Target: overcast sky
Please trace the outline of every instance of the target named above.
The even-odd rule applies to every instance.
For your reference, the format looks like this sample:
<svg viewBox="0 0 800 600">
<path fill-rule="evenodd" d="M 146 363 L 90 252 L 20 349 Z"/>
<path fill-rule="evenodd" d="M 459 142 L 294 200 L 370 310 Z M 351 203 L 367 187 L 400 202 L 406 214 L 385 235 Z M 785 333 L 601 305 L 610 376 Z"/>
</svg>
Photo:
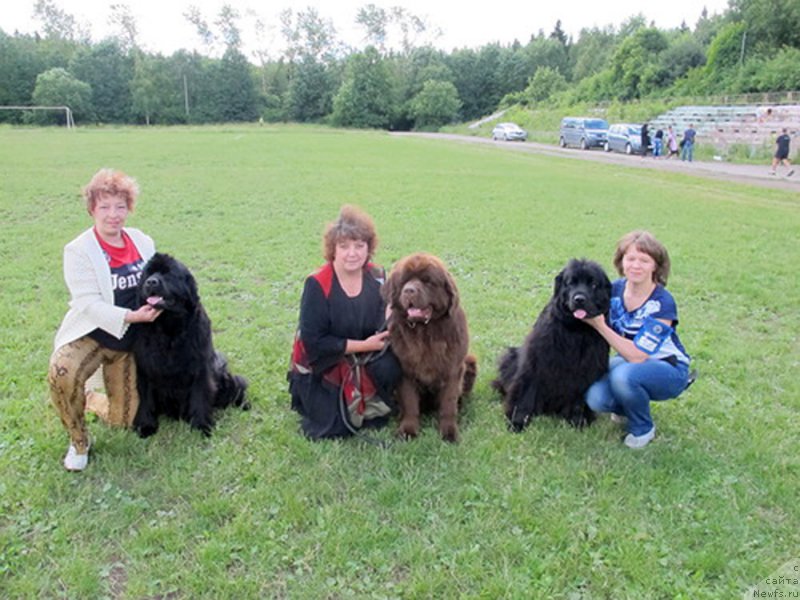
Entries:
<svg viewBox="0 0 800 600">
<path fill-rule="evenodd" d="M 541 29 L 548 33 L 552 31 L 557 20 L 561 20 L 563 30 L 576 38 L 582 27 L 618 26 L 630 16 L 641 13 L 661 29 L 676 27 L 683 22 L 693 28 L 704 6 L 710 15 L 722 13 L 727 6 L 727 0 L 615 0 L 608 2 L 593 0 L 491 0 L 479 3 L 466 0 L 401 0 L 385 2 L 373 0 L 374 4 L 382 7 L 401 6 L 443 31 L 435 45 L 447 51 L 462 47 L 478 47 L 491 42 L 511 43 L 516 39 L 524 44 Z M 137 21 L 141 44 L 147 50 L 169 54 L 180 48 L 201 49 L 193 27 L 182 15 L 190 4 L 197 6 L 209 22 L 213 22 L 221 7 L 227 2 L 248 18 L 242 21 L 245 40 L 249 40 L 247 23 L 255 21 L 255 13 L 271 28 L 267 35 L 267 42 L 276 52 L 281 46 L 278 15 L 286 7 L 297 11 L 309 6 L 316 7 L 320 15 L 332 21 L 341 40 L 353 46 L 362 46 L 362 33 L 353 26 L 358 7 L 368 4 L 370 0 L 326 0 L 260 2 L 245 0 L 115 0 L 54 0 L 56 5 L 90 26 L 93 39 L 98 40 L 108 35 L 111 29 L 108 23 L 111 4 L 127 4 Z M 34 0 L 5 0 L 0 11 L 0 28 L 8 34 L 35 32 L 40 25 L 32 19 Z"/>
</svg>

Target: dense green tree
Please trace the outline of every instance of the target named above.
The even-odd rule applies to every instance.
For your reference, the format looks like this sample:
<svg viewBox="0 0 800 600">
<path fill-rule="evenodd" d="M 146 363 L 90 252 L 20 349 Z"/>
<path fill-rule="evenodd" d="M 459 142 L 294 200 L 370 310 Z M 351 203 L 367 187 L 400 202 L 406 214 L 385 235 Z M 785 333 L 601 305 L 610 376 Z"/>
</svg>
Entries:
<svg viewBox="0 0 800 600">
<path fill-rule="evenodd" d="M 454 75 L 453 82 L 463 103 L 462 114 L 467 119 L 477 118 L 491 113 L 496 109 L 502 97 L 514 90 L 502 88 L 499 78 L 502 50 L 499 44 L 489 44 L 477 50 L 467 49 L 456 50 L 449 57 L 448 64 Z"/>
<path fill-rule="evenodd" d="M 132 110 L 134 117 L 148 125 L 155 123 L 165 124 L 178 123 L 185 120 L 181 114 L 181 81 L 175 77 L 168 61 L 160 56 L 150 56 L 142 55 L 135 61 L 134 76 L 131 83 L 132 105 Z"/>
<path fill-rule="evenodd" d="M 731 23 L 721 28 L 710 44 L 707 55 L 707 70 L 712 77 L 715 73 L 719 75 L 732 68 L 740 64 L 743 56 L 742 45 L 746 28 L 744 23 Z"/>
<path fill-rule="evenodd" d="M 36 40 L 30 36 L 11 37 L 0 30 L 0 105 L 26 105 L 30 103 L 37 75 L 46 69 L 44 62 L 36 50 Z M 21 117 L 20 113 L 0 111 L 0 121 L 18 122 Z"/>
<path fill-rule="evenodd" d="M 331 113 L 333 103 L 333 97 L 336 90 L 334 75 L 331 68 L 324 63 L 316 60 L 311 56 L 304 56 L 294 67 L 293 77 L 289 83 L 287 98 L 288 117 L 292 120 L 303 122 L 319 120 Z"/>
<path fill-rule="evenodd" d="M 94 116 L 99 122 L 112 123 L 130 122 L 132 103 L 130 84 L 134 74 L 134 62 L 132 56 L 124 51 L 116 40 L 106 40 L 78 52 L 70 63 L 69 70 L 77 78 L 89 84 L 92 89 L 92 100 Z"/>
<path fill-rule="evenodd" d="M 452 81 L 453 74 L 446 62 L 447 56 L 443 51 L 427 46 L 413 48 L 409 53 L 398 53 L 390 55 L 386 60 L 389 67 L 395 95 L 399 106 L 405 106 L 407 110 L 399 110 L 394 113 L 394 117 L 389 125 L 391 129 L 404 130 L 413 128 L 414 123 L 408 111 L 408 102 L 422 90 L 424 83 L 431 80 L 442 81 Z"/>
<path fill-rule="evenodd" d="M 414 49 L 406 55 L 394 55 L 391 59 L 395 66 L 394 73 L 403 98 L 408 99 L 419 93 L 425 83 L 430 80 L 452 81 L 453 73 L 447 63 L 447 57 L 445 53 L 429 46 Z"/>
<path fill-rule="evenodd" d="M 524 93 L 527 98 L 530 102 L 535 104 L 548 100 L 557 93 L 567 89 L 567 82 L 563 75 L 556 69 L 546 66 L 542 66 L 537 69 L 534 75 L 530 78 L 529 83 Z"/>
<path fill-rule="evenodd" d="M 364 52 L 355 54 L 349 57 L 343 82 L 334 99 L 333 122 L 340 126 L 364 128 L 383 128 L 388 126 L 392 120 L 397 109 L 389 69 L 386 63 L 375 48 L 370 46 Z"/>
<path fill-rule="evenodd" d="M 208 74 L 211 78 L 212 99 L 214 100 L 213 111 L 215 121 L 227 122 L 238 121 L 252 121 L 258 118 L 259 114 L 256 89 L 250 66 L 245 56 L 234 48 L 229 48 L 219 62 L 212 63 Z"/>
<path fill-rule="evenodd" d="M 456 87 L 450 81 L 427 81 L 420 92 L 409 102 L 409 113 L 414 121 L 415 129 L 437 128 L 454 121 L 458 116 L 461 104 Z"/>
<path fill-rule="evenodd" d="M 579 81 L 602 71 L 607 68 L 617 43 L 617 37 L 612 27 L 600 29 L 598 28 L 582 29 L 579 35 L 578 41 L 573 44 L 570 49 L 571 58 L 573 62 L 572 81 Z"/>
<path fill-rule="evenodd" d="M 553 31 L 550 33 L 549 38 L 558 42 L 564 46 L 568 46 L 569 41 L 568 37 L 562 28 L 562 24 L 561 20 L 557 20 Z"/>
<path fill-rule="evenodd" d="M 208 66 L 211 61 L 196 52 L 188 52 L 180 49 L 167 59 L 166 64 L 169 74 L 171 101 L 167 109 L 170 123 L 199 123 L 207 121 L 215 121 L 212 114 L 207 114 L 204 99 L 211 94 L 207 74 Z"/>
<path fill-rule="evenodd" d="M 746 62 L 733 84 L 734 90 L 738 92 L 771 92 L 789 89 L 796 90 L 800 89 L 800 48 L 790 48 L 786 47 L 770 57 L 756 57 Z"/>
<path fill-rule="evenodd" d="M 656 28 L 640 28 L 632 35 L 623 40 L 614 53 L 611 60 L 611 71 L 614 79 L 617 83 L 616 97 L 622 100 L 628 100 L 643 97 L 649 92 L 667 82 L 667 75 L 661 66 L 660 55 L 669 46 L 664 34 Z"/>
<path fill-rule="evenodd" d="M 283 58 L 276 61 L 266 63 L 263 67 L 261 72 L 263 112 L 262 116 L 265 120 L 273 122 L 289 120 L 288 111 L 288 92 L 290 84 L 289 71 L 289 66 Z"/>
<path fill-rule="evenodd" d="M 567 46 L 556 39 L 540 36 L 530 41 L 525 50 L 529 57 L 533 73 L 540 67 L 548 67 L 559 72 L 566 77 L 570 76 L 571 68 Z"/>
<path fill-rule="evenodd" d="M 504 48 L 500 56 L 499 67 L 497 75 L 497 82 L 504 94 L 512 93 L 516 91 L 523 90 L 526 86 L 531 74 L 535 72 L 536 66 L 533 57 L 520 46 Z"/>
<path fill-rule="evenodd" d="M 566 94 L 565 99 L 566 103 L 573 103 L 594 102 L 611 99 L 616 97 L 618 92 L 618 83 L 615 79 L 612 69 L 608 68 L 582 79 L 578 82 L 573 84 Z"/>
<path fill-rule="evenodd" d="M 78 122 L 91 117 L 92 105 L 92 91 L 90 85 L 77 79 L 63 68 L 54 68 L 37 75 L 32 101 L 35 106 L 68 106 L 72 110 L 74 119 Z M 63 124 L 65 116 L 63 113 L 36 113 L 36 122 L 58 122 Z"/>
<path fill-rule="evenodd" d="M 800 2 L 796 0 L 729 0 L 732 18 L 744 24 L 747 35 L 746 43 L 759 54 L 764 55 L 772 53 L 783 47 L 800 47 Z"/>
<path fill-rule="evenodd" d="M 706 56 L 702 45 L 692 36 L 688 33 L 682 33 L 670 43 L 669 47 L 661 54 L 660 61 L 664 71 L 666 73 L 670 83 L 682 77 L 691 69 L 704 65 L 706 61 Z"/>
<path fill-rule="evenodd" d="M 706 49 L 721 27 L 725 25 L 727 17 L 723 14 L 710 17 L 706 15 L 701 15 L 696 24 L 694 29 L 691 33 L 695 40 L 705 49 Z"/>
<path fill-rule="evenodd" d="M 243 55 L 242 15 L 227 3 L 210 22 L 193 6 L 185 15 L 208 45 L 205 55 L 181 51 L 168 58 L 143 52 L 138 45 L 138 25 L 126 4 L 111 5 L 111 18 L 116 38 L 92 44 L 85 27 L 51 0 L 35 0 L 34 13 L 42 26 L 36 35 L 0 34 L 0 104 L 30 104 L 38 74 L 60 67 L 90 86 L 93 106 L 81 116 L 104 122 L 197 123 L 255 119 L 313 121 L 332 119 L 348 126 L 407 128 L 421 125 L 427 101 L 451 82 L 461 103 L 460 116 L 469 121 L 515 103 L 623 101 L 647 96 L 784 90 L 798 87 L 797 53 L 800 49 L 800 3 L 796 0 L 731 0 L 729 10 L 710 18 L 704 9 L 692 31 L 686 25 L 670 30 L 657 30 L 639 13 L 618 26 L 582 30 L 576 42 L 569 38 L 558 21 L 549 35 L 541 30 L 526 44 L 493 44 L 444 52 L 418 42 L 435 37 L 437 29 L 400 6 L 382 8 L 370 3 L 360 9 L 356 21 L 374 47 L 358 53 L 338 42 L 335 27 L 313 8 L 282 11 L 279 25 L 286 49 L 276 59 L 264 39 L 252 54 L 260 66 L 253 67 Z M 0 120 L 18 122 L 22 115 L 5 111 Z M 267 26 L 257 16 L 255 30 L 264 38 Z"/>
</svg>

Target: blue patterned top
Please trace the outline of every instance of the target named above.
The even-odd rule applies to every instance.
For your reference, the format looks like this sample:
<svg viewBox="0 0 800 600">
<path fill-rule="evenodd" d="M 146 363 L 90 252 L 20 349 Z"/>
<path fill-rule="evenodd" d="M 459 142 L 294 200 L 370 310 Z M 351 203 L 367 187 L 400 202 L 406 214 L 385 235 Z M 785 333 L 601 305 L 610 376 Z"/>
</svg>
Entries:
<svg viewBox="0 0 800 600">
<path fill-rule="evenodd" d="M 663 359 L 673 356 L 679 361 L 688 365 L 691 360 L 677 334 L 678 316 L 676 304 L 671 294 L 661 284 L 657 285 L 648 299 L 640 306 L 629 312 L 625 308 L 623 297 L 626 279 L 622 278 L 613 282 L 611 303 L 609 315 L 609 324 L 617 333 L 633 341 L 637 347 L 654 359 Z M 656 320 L 660 319 L 672 322 L 671 328 Z"/>
</svg>

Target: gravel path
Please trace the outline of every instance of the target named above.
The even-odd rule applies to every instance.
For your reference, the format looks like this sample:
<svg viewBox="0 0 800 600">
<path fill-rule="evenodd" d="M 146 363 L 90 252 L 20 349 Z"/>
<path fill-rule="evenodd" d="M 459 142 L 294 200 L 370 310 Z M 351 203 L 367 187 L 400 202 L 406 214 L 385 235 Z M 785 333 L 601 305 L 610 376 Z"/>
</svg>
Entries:
<svg viewBox="0 0 800 600">
<path fill-rule="evenodd" d="M 745 165 L 714 161 L 710 162 L 696 161 L 691 163 L 673 159 L 654 159 L 650 157 L 644 159 L 640 156 L 632 156 L 616 153 L 606 153 L 599 149 L 584 151 L 572 148 L 563 149 L 559 147 L 535 142 L 514 142 L 494 141 L 488 138 L 451 134 L 412 132 L 392 132 L 393 136 L 407 136 L 451 140 L 461 143 L 492 145 L 508 151 L 526 152 L 616 164 L 636 168 L 657 169 L 688 174 L 695 176 L 729 181 L 789 191 L 800 192 L 800 164 L 792 166 L 797 170 L 792 177 L 785 177 L 786 169 L 779 166 L 778 175 L 769 175 L 770 165 Z"/>
</svg>

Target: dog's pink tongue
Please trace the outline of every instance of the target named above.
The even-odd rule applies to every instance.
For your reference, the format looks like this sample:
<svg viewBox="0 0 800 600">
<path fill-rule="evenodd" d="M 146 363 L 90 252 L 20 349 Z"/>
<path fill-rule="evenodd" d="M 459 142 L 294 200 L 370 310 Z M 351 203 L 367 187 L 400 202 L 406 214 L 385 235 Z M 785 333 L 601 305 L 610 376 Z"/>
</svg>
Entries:
<svg viewBox="0 0 800 600">
<path fill-rule="evenodd" d="M 587 312 L 582 309 L 578 309 L 574 311 L 573 316 L 577 319 L 583 319 L 587 316 Z"/>
<path fill-rule="evenodd" d="M 163 298 L 159 296 L 149 296 L 146 301 L 149 305 L 154 306 L 156 306 L 163 301 Z"/>
<path fill-rule="evenodd" d="M 411 307 L 413 308 L 408 308 L 407 313 L 408 317 L 411 318 L 423 318 L 424 314 L 422 309 Z"/>
</svg>

